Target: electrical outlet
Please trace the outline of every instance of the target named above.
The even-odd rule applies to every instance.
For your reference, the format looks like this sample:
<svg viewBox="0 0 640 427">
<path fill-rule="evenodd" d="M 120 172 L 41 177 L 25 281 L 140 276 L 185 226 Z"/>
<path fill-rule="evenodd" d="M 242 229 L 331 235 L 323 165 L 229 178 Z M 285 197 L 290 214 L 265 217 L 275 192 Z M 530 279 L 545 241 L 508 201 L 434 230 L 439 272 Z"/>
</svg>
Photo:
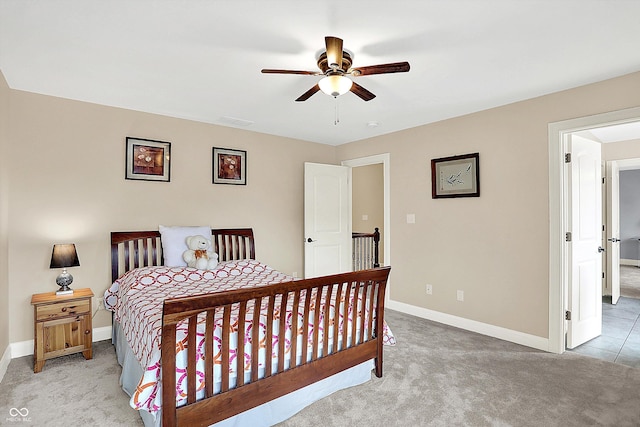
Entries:
<svg viewBox="0 0 640 427">
<path fill-rule="evenodd" d="M 432 285 L 431 284 L 427 284 L 426 287 L 426 294 L 431 295 L 432 295 L 433 291 Z"/>
<path fill-rule="evenodd" d="M 102 298 L 97 298 L 98 310 L 105 310 L 104 299 Z"/>
<path fill-rule="evenodd" d="M 464 291 L 460 290 L 457 290 L 457 301 L 464 301 Z"/>
</svg>

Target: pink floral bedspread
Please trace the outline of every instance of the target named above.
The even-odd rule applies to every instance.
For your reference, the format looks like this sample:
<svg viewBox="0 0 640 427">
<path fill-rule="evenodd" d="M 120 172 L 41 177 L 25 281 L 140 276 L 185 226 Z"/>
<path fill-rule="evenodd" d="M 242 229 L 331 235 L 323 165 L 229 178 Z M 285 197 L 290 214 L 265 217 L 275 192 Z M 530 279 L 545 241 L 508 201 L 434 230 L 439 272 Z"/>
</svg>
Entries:
<svg viewBox="0 0 640 427">
<path fill-rule="evenodd" d="M 162 317 L 162 304 L 165 299 L 193 295 L 274 284 L 295 279 L 255 260 L 221 262 L 215 270 L 201 270 L 185 267 L 145 267 L 132 270 L 121 277 L 104 293 L 105 307 L 114 312 L 115 319 L 119 322 L 130 346 L 145 371 L 130 401 L 131 406 L 136 409 L 143 409 L 152 413 L 156 412 L 161 408 L 160 357 L 160 348 Z M 177 379 L 176 402 L 180 405 L 186 403 L 186 326 L 179 325 L 177 329 L 177 340 L 176 371 Z M 245 345 L 245 369 L 244 376 L 248 379 L 250 372 L 251 344 Z M 261 316 L 259 332 L 261 349 L 265 346 L 266 316 Z M 383 341 L 387 345 L 395 345 L 395 338 L 385 322 Z M 221 327 L 216 323 L 214 352 L 220 352 Z M 247 313 L 245 342 L 250 342 L 251 316 Z M 204 378 L 204 365 L 202 357 L 196 368 L 198 379 Z M 235 357 L 230 362 L 229 375 L 235 380 Z M 290 319 L 287 319 L 286 344 L 291 343 Z M 220 361 L 216 360 L 214 375 L 219 380 L 221 370 Z M 197 398 L 204 396 L 204 383 L 199 381 Z M 230 346 L 237 349 L 237 333 L 232 333 Z M 285 365 L 292 363 L 288 358 L 290 348 L 286 345 Z M 263 370 L 265 365 L 263 360 L 265 351 L 260 350 L 260 365 Z M 273 330 L 277 334 L 279 316 L 275 316 Z M 275 372 L 277 364 L 277 352 L 274 351 L 273 367 Z M 351 322 L 352 307 L 348 307 L 349 318 L 343 320 Z M 199 326 L 198 335 L 204 337 L 204 331 Z M 276 346 L 278 338 L 274 335 L 272 345 Z M 203 346 L 203 339 L 198 338 L 199 348 Z M 298 340 L 299 351 L 304 340 Z M 331 304 L 331 317 L 336 312 Z M 237 321 L 237 311 L 231 314 Z M 287 309 L 287 317 L 292 314 Z"/>
</svg>

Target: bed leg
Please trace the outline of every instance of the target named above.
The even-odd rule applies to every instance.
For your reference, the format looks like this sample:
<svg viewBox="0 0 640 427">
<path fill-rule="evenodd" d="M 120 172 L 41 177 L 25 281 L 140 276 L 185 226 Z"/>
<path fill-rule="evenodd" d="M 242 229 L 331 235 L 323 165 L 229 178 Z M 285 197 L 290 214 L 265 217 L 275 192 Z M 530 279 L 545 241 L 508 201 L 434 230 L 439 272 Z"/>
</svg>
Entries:
<svg viewBox="0 0 640 427">
<path fill-rule="evenodd" d="M 376 377 L 381 378 L 383 375 L 383 366 L 382 359 L 383 358 L 379 357 L 375 359 L 375 373 Z"/>
</svg>

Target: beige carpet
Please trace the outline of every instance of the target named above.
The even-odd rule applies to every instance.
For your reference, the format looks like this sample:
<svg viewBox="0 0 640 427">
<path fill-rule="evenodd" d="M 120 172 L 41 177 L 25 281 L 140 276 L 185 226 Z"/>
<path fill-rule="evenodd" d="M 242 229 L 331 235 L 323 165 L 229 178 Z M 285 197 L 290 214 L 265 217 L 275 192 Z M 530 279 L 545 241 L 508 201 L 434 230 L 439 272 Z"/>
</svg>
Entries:
<svg viewBox="0 0 640 427">
<path fill-rule="evenodd" d="M 620 292 L 621 296 L 633 298 L 640 299 L 640 268 L 634 266 L 624 265 L 620 265 Z"/>
<path fill-rule="evenodd" d="M 338 392 L 317 402 L 283 423 L 282 427 L 439 426 L 494 426 L 498 427 L 557 426 L 640 426 L 640 370 L 573 353 L 551 354 L 395 312 L 389 310 L 386 317 L 398 341 L 396 347 L 385 347 L 384 376 L 362 385 Z M 120 373 L 113 348 L 108 341 L 95 343 L 93 360 L 85 361 L 80 354 L 49 360 L 40 374 L 33 374 L 31 356 L 12 360 L 0 387 L 0 426 L 141 426 L 138 414 L 128 406 L 128 398 L 117 383 Z M 28 408 L 29 421 L 15 421 L 10 418 L 11 408 Z"/>
<path fill-rule="evenodd" d="M 530 427 L 546 426 L 640 426 L 640 370 L 568 352 L 561 355 L 547 353 L 395 312 L 389 311 L 386 317 L 398 341 L 397 346 L 385 348 L 384 377 L 334 394 L 317 402 L 283 423 L 281 427 L 350 426 L 499 426 Z"/>
<path fill-rule="evenodd" d="M 33 374 L 33 356 L 26 356 L 12 360 L 0 385 L 0 426 L 24 427 L 137 426 L 143 425 L 138 413 L 128 406 L 129 398 L 119 385 L 120 367 L 117 362 L 114 348 L 109 340 L 93 343 L 93 359 L 85 360 L 81 354 L 68 355 L 46 361 L 43 372 Z M 12 408 L 28 413 L 25 419 Z"/>
</svg>

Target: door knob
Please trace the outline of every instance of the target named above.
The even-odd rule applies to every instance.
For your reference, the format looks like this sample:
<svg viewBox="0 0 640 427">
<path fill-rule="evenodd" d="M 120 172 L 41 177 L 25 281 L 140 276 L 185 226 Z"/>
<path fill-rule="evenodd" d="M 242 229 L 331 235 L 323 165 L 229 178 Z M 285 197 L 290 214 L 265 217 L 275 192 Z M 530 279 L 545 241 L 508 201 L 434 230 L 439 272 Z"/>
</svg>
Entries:
<svg viewBox="0 0 640 427">
<path fill-rule="evenodd" d="M 316 241 L 311 238 L 307 238 L 307 242 L 310 243 Z"/>
<path fill-rule="evenodd" d="M 605 249 L 600 246 L 598 248 L 598 252 L 600 253 L 605 252 Z"/>
</svg>

